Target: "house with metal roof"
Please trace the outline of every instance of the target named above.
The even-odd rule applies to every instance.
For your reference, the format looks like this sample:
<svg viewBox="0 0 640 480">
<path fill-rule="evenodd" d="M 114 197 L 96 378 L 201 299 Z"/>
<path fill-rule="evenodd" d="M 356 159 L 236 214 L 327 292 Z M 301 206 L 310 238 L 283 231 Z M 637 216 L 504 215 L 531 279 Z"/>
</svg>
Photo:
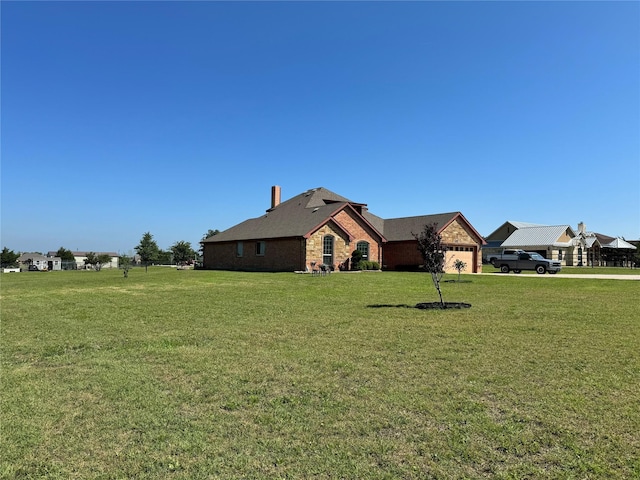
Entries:
<svg viewBox="0 0 640 480">
<path fill-rule="evenodd" d="M 576 234 L 569 225 L 557 225 L 553 226 L 531 226 L 517 229 L 506 239 L 502 243 L 502 248 L 519 248 L 526 251 L 535 252 L 539 253 L 546 258 L 560 260 L 566 265 L 573 265 L 574 261 L 573 256 L 575 247 L 580 245 L 580 239 L 576 239 Z"/>
<path fill-rule="evenodd" d="M 578 235 L 583 238 L 586 245 L 586 254 L 585 265 L 610 266 L 627 266 L 634 262 L 634 258 L 637 250 L 636 246 L 619 237 L 613 237 L 599 233 L 586 230 L 584 223 L 578 223 Z"/>
<path fill-rule="evenodd" d="M 489 253 L 498 253 L 502 248 L 502 242 L 512 234 L 512 233 L 521 228 L 543 226 L 539 224 L 515 221 L 507 221 L 485 238 L 485 245 L 483 248 L 483 256 Z"/>
<path fill-rule="evenodd" d="M 574 230 L 568 225 L 557 225 L 553 226 L 515 221 L 507 221 L 485 238 L 487 244 L 483 249 L 483 261 L 487 263 L 487 259 L 491 254 L 499 253 L 506 248 L 514 248 L 537 253 L 548 259 L 556 259 L 562 261 L 563 265 L 574 265 L 574 249 L 582 243 L 580 239 L 576 240 L 577 236 Z"/>
<path fill-rule="evenodd" d="M 636 247 L 623 240 L 597 233 L 587 231 L 583 222 L 579 223 L 577 230 L 573 230 L 569 225 L 544 225 L 521 222 L 507 221 L 486 238 L 486 245 L 483 249 L 483 258 L 485 262 L 489 255 L 493 253 L 498 253 L 505 248 L 516 248 L 528 251 L 536 252 L 549 259 L 560 260 L 565 266 L 610 265 L 623 265 L 631 249 L 626 246 Z"/>
<path fill-rule="evenodd" d="M 311 189 L 282 202 L 280 186 L 273 186 L 271 198 L 271 207 L 260 217 L 249 219 L 202 241 L 203 251 L 203 268 L 213 269 L 264 271 L 308 271 L 319 265 L 325 265 L 332 269 L 348 269 L 353 250 L 361 251 L 363 259 L 376 262 L 386 269 L 417 267 L 421 262 L 414 234 L 419 234 L 427 223 L 437 223 L 444 243 L 449 250 L 449 259 L 459 258 L 466 262 L 470 273 L 481 272 L 481 248 L 484 240 L 460 212 L 393 219 L 383 219 L 369 212 L 366 204 L 354 202 L 323 187 Z"/>
</svg>

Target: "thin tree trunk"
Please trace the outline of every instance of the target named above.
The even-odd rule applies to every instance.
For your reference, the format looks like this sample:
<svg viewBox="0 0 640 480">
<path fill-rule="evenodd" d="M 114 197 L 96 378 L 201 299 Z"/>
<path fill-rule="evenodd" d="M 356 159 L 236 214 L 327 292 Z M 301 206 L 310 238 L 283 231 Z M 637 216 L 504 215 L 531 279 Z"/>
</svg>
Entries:
<svg viewBox="0 0 640 480">
<path fill-rule="evenodd" d="M 439 278 L 437 273 L 432 273 L 432 276 L 433 282 L 439 295 L 440 302 L 443 308 L 444 308 L 444 303 L 440 286 L 440 278 Z"/>
</svg>

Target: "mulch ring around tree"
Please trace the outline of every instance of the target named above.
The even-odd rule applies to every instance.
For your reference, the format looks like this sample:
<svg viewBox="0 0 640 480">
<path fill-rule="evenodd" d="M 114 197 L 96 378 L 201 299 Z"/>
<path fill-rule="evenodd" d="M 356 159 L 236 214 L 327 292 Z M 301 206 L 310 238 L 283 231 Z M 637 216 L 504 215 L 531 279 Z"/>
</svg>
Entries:
<svg viewBox="0 0 640 480">
<path fill-rule="evenodd" d="M 467 303 L 457 302 L 444 302 L 444 304 L 440 302 L 428 302 L 424 303 L 420 303 L 416 304 L 415 308 L 422 309 L 435 309 L 439 310 L 446 309 L 461 309 L 470 308 L 471 304 Z"/>
</svg>

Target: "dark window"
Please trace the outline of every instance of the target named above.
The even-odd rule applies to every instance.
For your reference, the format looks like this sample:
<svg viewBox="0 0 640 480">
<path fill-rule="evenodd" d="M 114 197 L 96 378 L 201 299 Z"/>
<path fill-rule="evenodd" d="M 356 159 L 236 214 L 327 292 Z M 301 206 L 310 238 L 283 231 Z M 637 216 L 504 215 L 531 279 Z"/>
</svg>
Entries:
<svg viewBox="0 0 640 480">
<path fill-rule="evenodd" d="M 328 235 L 323 238 L 323 264 L 331 266 L 333 265 L 334 236 Z"/>
<path fill-rule="evenodd" d="M 263 256 L 265 253 L 265 242 L 263 241 L 257 241 L 256 244 L 256 255 L 259 256 Z"/>
<path fill-rule="evenodd" d="M 357 243 L 357 249 L 362 255 L 362 259 L 364 260 L 368 260 L 369 256 L 369 243 L 365 241 L 361 241 Z"/>
</svg>

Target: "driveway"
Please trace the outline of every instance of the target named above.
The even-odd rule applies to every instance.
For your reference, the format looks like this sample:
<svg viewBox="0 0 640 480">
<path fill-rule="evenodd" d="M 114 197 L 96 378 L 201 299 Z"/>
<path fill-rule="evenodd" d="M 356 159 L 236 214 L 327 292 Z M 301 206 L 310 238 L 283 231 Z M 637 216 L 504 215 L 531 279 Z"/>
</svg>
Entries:
<svg viewBox="0 0 640 480">
<path fill-rule="evenodd" d="M 506 274 L 502 273 L 483 273 L 483 275 L 493 275 L 517 277 L 548 278 L 574 278 L 597 279 L 631 280 L 640 280 L 640 274 L 636 275 L 628 274 L 630 275 L 601 274 L 563 274 L 561 273 L 552 275 L 548 274 L 541 275 L 537 274 L 518 274 L 510 273 Z"/>
</svg>

